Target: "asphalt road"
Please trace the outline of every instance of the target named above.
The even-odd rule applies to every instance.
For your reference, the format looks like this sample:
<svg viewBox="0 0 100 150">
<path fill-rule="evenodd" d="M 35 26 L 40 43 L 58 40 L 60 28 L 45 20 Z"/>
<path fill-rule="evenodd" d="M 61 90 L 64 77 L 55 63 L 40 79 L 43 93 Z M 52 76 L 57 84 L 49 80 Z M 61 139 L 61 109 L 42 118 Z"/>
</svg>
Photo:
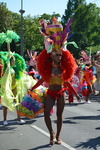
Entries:
<svg viewBox="0 0 100 150">
<path fill-rule="evenodd" d="M 66 101 L 63 118 L 63 123 L 61 135 L 62 141 L 62 145 L 59 145 L 55 144 L 52 146 L 49 145 L 49 136 L 48 131 L 45 125 L 43 117 L 43 113 L 37 117 L 32 119 L 24 118 L 23 119 L 27 122 L 23 125 L 18 125 L 17 123 L 16 112 L 12 112 L 8 111 L 8 119 L 9 125 L 5 126 L 2 125 L 2 119 L 3 121 L 2 112 L 2 107 L 0 107 L 0 150 L 100 150 L 100 96 L 96 96 L 92 95 L 90 98 L 91 100 L 91 104 L 87 104 L 82 100 L 79 104 L 75 99 L 73 104 L 68 104 L 68 103 L 67 99 Z M 55 132 L 56 132 L 56 106 L 54 109 L 55 113 L 51 116 L 52 120 L 52 124 Z"/>
</svg>

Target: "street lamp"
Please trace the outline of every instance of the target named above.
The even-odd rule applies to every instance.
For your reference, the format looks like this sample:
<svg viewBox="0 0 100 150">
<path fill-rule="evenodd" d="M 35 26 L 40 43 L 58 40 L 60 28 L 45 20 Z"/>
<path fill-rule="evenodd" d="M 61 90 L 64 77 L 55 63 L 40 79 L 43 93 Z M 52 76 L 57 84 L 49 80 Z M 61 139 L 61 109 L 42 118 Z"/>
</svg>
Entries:
<svg viewBox="0 0 100 150">
<path fill-rule="evenodd" d="M 24 9 L 23 11 L 23 0 L 21 0 L 21 9 L 19 11 L 21 15 L 21 24 L 20 22 L 21 28 L 20 32 L 21 40 L 21 52 L 20 53 L 22 57 L 24 54 L 24 38 L 23 25 L 23 15 L 25 11 Z"/>
</svg>

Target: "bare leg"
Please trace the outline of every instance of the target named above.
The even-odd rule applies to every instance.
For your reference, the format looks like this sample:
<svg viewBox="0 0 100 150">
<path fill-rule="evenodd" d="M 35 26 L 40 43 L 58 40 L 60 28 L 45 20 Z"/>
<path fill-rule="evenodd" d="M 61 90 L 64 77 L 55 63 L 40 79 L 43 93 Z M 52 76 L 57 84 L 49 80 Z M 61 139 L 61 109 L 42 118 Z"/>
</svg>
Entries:
<svg viewBox="0 0 100 150">
<path fill-rule="evenodd" d="M 54 132 L 53 131 L 51 122 L 50 113 L 50 112 L 53 107 L 55 103 L 56 102 L 49 97 L 51 96 L 47 96 L 45 103 L 44 114 L 44 119 L 47 127 L 50 133 Z"/>
<path fill-rule="evenodd" d="M 18 110 L 16 109 L 17 118 L 18 120 L 18 124 L 24 124 L 25 122 L 26 121 L 22 120 L 18 113 Z M 17 90 L 16 87 L 13 91 L 14 95 L 16 96 L 17 92 L 16 94 Z M 20 97 L 18 97 L 19 102 L 20 104 Z M 16 103 L 16 100 L 15 101 Z"/>
<path fill-rule="evenodd" d="M 22 120 L 21 119 L 19 115 L 18 114 L 18 110 L 16 110 L 18 121 Z"/>
<path fill-rule="evenodd" d="M 95 94 L 96 93 L 95 89 L 94 84 L 92 86 L 93 92 L 91 93 Z"/>
<path fill-rule="evenodd" d="M 55 136 L 53 131 L 52 126 L 50 115 L 51 110 L 53 107 L 55 103 L 55 100 L 52 100 L 49 95 L 48 95 L 45 101 L 44 114 L 44 118 L 45 122 L 50 134 L 50 144 L 53 144 L 54 140 L 54 136 Z"/>
<path fill-rule="evenodd" d="M 24 124 L 25 122 L 26 121 L 22 120 L 18 113 L 18 112 L 17 108 L 16 110 L 18 121 L 17 120 L 18 124 Z"/>
<path fill-rule="evenodd" d="M 91 86 L 88 87 L 89 91 L 86 97 L 85 96 L 85 100 L 87 103 L 92 92 L 92 89 L 89 87 Z"/>
<path fill-rule="evenodd" d="M 59 144 L 61 144 L 60 134 L 62 126 L 62 121 L 63 117 L 62 116 L 64 108 L 65 101 L 65 97 L 63 94 L 57 101 L 57 132 L 56 137 L 58 145 Z"/>
<path fill-rule="evenodd" d="M 3 106 L 3 116 L 5 122 L 7 119 L 7 107 Z"/>
<path fill-rule="evenodd" d="M 68 89 L 68 101 L 69 103 L 73 103 L 73 94 L 70 89 L 69 91 Z"/>
<path fill-rule="evenodd" d="M 15 87 L 12 91 L 15 97 L 16 97 L 17 93 L 17 87 Z M 21 120 L 20 115 L 19 117 L 18 112 L 16 108 L 17 117 L 19 122 Z M 18 96 L 19 104 L 20 102 L 20 98 Z M 15 102 L 16 104 L 16 99 L 14 100 Z"/>
</svg>

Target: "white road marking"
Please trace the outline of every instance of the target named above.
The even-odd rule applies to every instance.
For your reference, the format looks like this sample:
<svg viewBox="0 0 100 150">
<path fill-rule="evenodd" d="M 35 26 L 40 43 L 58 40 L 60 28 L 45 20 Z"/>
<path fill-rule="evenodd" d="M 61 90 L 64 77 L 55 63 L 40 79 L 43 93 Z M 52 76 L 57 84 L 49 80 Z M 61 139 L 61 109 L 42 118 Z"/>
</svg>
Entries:
<svg viewBox="0 0 100 150">
<path fill-rule="evenodd" d="M 48 133 L 40 128 L 34 125 L 31 125 L 31 127 L 37 130 L 47 136 L 50 137 L 49 133 Z M 62 141 L 62 144 L 61 145 L 65 147 L 69 150 L 77 150 L 74 148 Z"/>
</svg>

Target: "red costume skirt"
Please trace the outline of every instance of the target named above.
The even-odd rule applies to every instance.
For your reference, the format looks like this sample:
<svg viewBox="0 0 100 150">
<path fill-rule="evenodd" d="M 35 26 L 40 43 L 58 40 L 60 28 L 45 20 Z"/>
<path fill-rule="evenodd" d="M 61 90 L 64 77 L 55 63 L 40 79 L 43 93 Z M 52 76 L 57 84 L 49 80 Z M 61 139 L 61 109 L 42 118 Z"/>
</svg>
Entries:
<svg viewBox="0 0 100 150">
<path fill-rule="evenodd" d="M 52 97 L 50 98 L 55 98 L 56 99 L 60 98 L 61 94 L 62 96 L 63 94 L 66 90 L 66 88 L 63 88 L 57 91 L 53 91 L 49 89 L 47 91 L 47 95 L 50 95 Z"/>
</svg>

